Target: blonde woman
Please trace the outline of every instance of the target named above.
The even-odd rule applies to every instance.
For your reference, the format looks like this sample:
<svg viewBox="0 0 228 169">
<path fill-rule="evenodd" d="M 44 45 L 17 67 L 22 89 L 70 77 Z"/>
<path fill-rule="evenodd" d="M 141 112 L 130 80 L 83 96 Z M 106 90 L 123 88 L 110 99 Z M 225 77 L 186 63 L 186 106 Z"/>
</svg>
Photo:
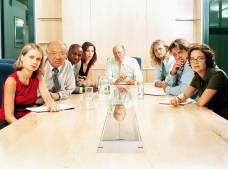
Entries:
<svg viewBox="0 0 228 169">
<path fill-rule="evenodd" d="M 164 41 L 160 40 L 157 40 L 153 42 L 150 49 L 150 53 L 152 61 L 152 64 L 156 66 L 155 71 L 155 78 L 154 83 L 155 87 L 163 88 L 164 86 L 167 82 L 167 76 L 175 61 L 174 57 L 173 56 L 169 54 L 168 46 Z"/>
<path fill-rule="evenodd" d="M 4 84 L 3 91 L 4 89 L 3 98 L 3 102 L 0 111 L 0 127 L 3 127 L 10 123 L 14 123 L 13 122 L 29 113 L 29 112 L 26 108 L 34 105 L 37 98 L 37 92 L 38 87 L 44 100 L 50 111 L 59 111 L 59 107 L 57 105 L 51 97 L 45 85 L 43 78 L 43 72 L 44 74 L 43 65 L 43 59 L 44 55 L 42 50 L 40 46 L 36 44 L 26 44 L 22 50 L 15 64 L 16 71 L 15 71 L 10 75 L 7 78 Z"/>
</svg>

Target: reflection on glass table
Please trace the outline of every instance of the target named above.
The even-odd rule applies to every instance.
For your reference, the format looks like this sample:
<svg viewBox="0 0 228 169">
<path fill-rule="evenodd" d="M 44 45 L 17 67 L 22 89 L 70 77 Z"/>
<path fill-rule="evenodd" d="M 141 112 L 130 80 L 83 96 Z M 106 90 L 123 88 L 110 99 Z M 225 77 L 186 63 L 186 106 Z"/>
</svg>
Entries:
<svg viewBox="0 0 228 169">
<path fill-rule="evenodd" d="M 126 107 L 122 104 L 116 104 L 118 105 L 113 105 L 112 112 L 107 114 L 106 121 L 106 125 L 105 125 L 102 139 L 103 141 L 120 140 L 131 141 L 135 141 L 139 140 L 139 135 L 137 123 L 136 116 L 134 112 L 133 107 L 129 107 L 129 108 Z"/>
<path fill-rule="evenodd" d="M 112 105 L 119 104 L 121 104 L 128 105 L 128 106 L 133 104 L 135 88 L 133 87 L 135 86 L 123 85 L 114 86 L 116 85 L 112 86 L 112 93 L 111 95 Z"/>
<path fill-rule="evenodd" d="M 142 152 L 143 148 L 140 133 L 138 127 L 138 122 L 136 116 L 134 105 L 132 101 L 132 94 L 130 88 L 118 87 L 119 88 L 114 88 L 111 101 L 110 108 L 108 111 L 102 133 L 100 143 L 98 147 L 98 152 L 111 153 L 123 153 L 130 152 L 135 153 Z"/>
</svg>

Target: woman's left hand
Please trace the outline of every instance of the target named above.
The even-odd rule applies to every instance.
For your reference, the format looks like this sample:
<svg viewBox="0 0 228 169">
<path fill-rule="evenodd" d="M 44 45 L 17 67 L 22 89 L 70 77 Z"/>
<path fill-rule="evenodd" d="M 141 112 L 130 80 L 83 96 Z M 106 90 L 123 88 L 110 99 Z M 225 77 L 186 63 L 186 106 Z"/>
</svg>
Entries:
<svg viewBox="0 0 228 169">
<path fill-rule="evenodd" d="M 60 110 L 60 108 L 58 104 L 56 103 L 53 104 L 48 106 L 48 111 L 53 112 L 59 112 Z"/>
</svg>

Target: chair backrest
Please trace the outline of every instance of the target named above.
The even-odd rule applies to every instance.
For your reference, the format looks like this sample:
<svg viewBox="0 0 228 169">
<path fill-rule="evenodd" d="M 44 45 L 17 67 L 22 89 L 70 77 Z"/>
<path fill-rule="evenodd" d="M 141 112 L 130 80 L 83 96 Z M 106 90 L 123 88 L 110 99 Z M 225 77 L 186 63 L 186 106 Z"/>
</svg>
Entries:
<svg viewBox="0 0 228 169">
<path fill-rule="evenodd" d="M 13 64 L 17 61 L 13 59 L 9 59 L 3 58 L 5 59 L 0 59 L 0 63 L 8 63 Z"/>
<path fill-rule="evenodd" d="M 140 67 L 141 70 L 141 57 L 132 57 L 136 59 Z"/>
<path fill-rule="evenodd" d="M 15 70 L 12 64 L 8 63 L 0 63 L 0 108 L 2 104 L 2 102 L 3 86 L 4 82 L 8 75 L 9 75 Z"/>
</svg>

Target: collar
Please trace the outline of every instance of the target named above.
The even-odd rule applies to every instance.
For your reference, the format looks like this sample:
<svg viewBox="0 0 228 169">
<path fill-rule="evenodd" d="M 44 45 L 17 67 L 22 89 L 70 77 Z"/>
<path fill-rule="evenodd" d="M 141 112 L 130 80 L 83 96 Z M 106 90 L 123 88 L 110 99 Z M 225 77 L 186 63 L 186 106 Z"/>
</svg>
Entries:
<svg viewBox="0 0 228 169">
<path fill-rule="evenodd" d="M 46 63 L 48 64 L 48 68 L 49 66 L 52 71 L 54 67 L 49 63 L 48 59 L 46 59 Z M 59 73 L 61 69 L 65 63 L 64 61 L 64 64 L 60 66 L 57 68 L 59 71 Z"/>
<path fill-rule="evenodd" d="M 124 60 L 123 58 L 122 62 L 118 62 L 114 57 L 114 59 L 116 63 L 121 64 L 122 63 L 123 65 L 126 61 L 128 56 L 125 55 Z"/>
</svg>

